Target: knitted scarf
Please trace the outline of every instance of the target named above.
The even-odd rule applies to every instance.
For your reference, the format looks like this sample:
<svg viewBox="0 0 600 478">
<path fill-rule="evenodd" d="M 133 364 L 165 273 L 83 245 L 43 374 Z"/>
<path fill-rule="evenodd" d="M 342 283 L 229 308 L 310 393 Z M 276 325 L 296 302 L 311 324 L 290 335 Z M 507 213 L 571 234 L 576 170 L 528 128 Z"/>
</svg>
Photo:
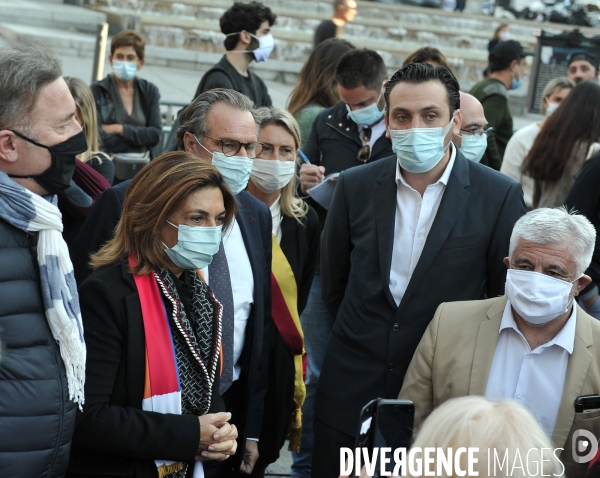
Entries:
<svg viewBox="0 0 600 478">
<path fill-rule="evenodd" d="M 43 197 L 33 193 L 8 177 L 6 173 L 0 171 L 0 218 L 19 230 L 29 233 L 38 233 L 37 258 L 39 266 L 41 290 L 46 318 L 54 338 L 59 344 L 61 356 L 65 366 L 70 399 L 77 403 L 81 409 L 84 402 L 84 391 L 86 352 L 77 288 L 67 246 L 62 237 L 63 226 L 61 213 L 57 207 L 57 196 Z"/>
</svg>

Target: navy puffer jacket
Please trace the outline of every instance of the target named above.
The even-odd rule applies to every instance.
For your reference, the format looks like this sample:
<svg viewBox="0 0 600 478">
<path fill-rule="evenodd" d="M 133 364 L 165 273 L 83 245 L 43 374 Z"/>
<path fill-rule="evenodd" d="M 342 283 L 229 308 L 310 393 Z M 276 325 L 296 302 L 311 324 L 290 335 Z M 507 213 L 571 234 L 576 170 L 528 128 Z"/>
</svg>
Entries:
<svg viewBox="0 0 600 478">
<path fill-rule="evenodd" d="M 29 234 L 17 229 L 0 218 L 0 339 L 3 343 L 0 360 L 0 476 L 14 478 L 62 477 L 66 473 L 72 437 L 75 424 L 76 404 L 69 400 L 67 379 L 58 344 L 54 340 L 45 316 L 40 287 L 38 266 L 36 256 L 37 234 Z"/>
</svg>

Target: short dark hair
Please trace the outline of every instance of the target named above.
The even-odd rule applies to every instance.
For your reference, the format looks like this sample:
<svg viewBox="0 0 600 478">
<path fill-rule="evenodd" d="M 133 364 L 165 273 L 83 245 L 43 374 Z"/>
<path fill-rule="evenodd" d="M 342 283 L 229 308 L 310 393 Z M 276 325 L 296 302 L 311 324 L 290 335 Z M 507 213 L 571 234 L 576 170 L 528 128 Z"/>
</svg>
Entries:
<svg viewBox="0 0 600 478">
<path fill-rule="evenodd" d="M 275 24 L 277 16 L 272 12 L 270 8 L 260 3 L 254 1 L 249 3 L 245 3 L 237 2 L 222 15 L 220 19 L 220 24 L 221 32 L 226 35 L 230 35 L 225 38 L 224 45 L 227 51 L 233 50 L 237 45 L 239 41 L 239 35 L 232 35 L 244 30 L 250 33 L 255 34 L 260 26 L 264 21 L 268 21 L 270 26 Z"/>
<path fill-rule="evenodd" d="M 145 58 L 145 40 L 140 34 L 132 30 L 124 30 L 114 35 L 111 41 L 111 55 L 114 55 L 116 49 L 123 47 L 132 46 L 134 49 L 139 59 L 142 60 Z"/>
<path fill-rule="evenodd" d="M 397 71 L 392 77 L 387 84 L 384 96 L 388 115 L 390 110 L 389 97 L 392 90 L 398 83 L 406 83 L 419 84 L 434 81 L 440 81 L 445 88 L 447 93 L 447 97 L 451 118 L 456 110 L 460 109 L 460 89 L 458 81 L 452 73 L 450 69 L 444 66 L 434 66 L 429 64 L 417 63 L 412 63 Z"/>
<path fill-rule="evenodd" d="M 384 62 L 381 56 L 375 50 L 361 49 L 355 49 L 347 52 L 340 58 L 336 68 L 336 82 L 346 89 L 353 89 L 364 85 L 365 89 L 374 90 L 381 88 L 382 83 L 388 76 L 387 70 Z"/>
</svg>

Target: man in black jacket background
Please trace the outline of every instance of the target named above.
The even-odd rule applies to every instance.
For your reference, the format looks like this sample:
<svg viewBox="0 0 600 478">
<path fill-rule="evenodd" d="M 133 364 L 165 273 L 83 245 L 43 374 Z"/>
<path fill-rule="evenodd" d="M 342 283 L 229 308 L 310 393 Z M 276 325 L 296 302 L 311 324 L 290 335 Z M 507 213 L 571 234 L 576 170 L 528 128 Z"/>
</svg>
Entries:
<svg viewBox="0 0 600 478">
<path fill-rule="evenodd" d="M 395 73 L 386 86 L 386 127 L 397 155 L 341 173 L 322 235 L 321 272 L 323 300 L 335 321 L 328 344 L 315 402 L 315 443 L 313 461 L 313 476 L 327 478 L 339 476 L 340 447 L 353 447 L 361 408 L 373 398 L 396 398 L 416 347 L 439 304 L 448 301 L 483 299 L 503 295 L 506 272 L 502 262 L 507 253 L 513 225 L 525 211 L 520 185 L 491 169 L 466 159 L 451 142 L 452 134 L 457 135 L 461 124 L 459 85 L 449 69 L 425 64 L 411 64 Z"/>
</svg>

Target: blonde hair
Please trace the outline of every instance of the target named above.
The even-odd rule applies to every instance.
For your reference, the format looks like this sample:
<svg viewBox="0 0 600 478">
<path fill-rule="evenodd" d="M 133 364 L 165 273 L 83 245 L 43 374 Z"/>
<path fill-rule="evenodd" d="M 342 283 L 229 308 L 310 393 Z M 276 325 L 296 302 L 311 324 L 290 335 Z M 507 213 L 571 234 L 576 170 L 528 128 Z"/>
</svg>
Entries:
<svg viewBox="0 0 600 478">
<path fill-rule="evenodd" d="M 300 128 L 295 118 L 287 111 L 282 109 L 262 107 L 255 110 L 261 129 L 269 125 L 281 126 L 286 129 L 291 134 L 294 139 L 296 150 L 300 149 L 301 141 L 301 137 Z M 286 216 L 294 218 L 301 223 L 308 212 L 308 205 L 301 199 L 296 196 L 296 176 L 294 175 L 291 180 L 281 191 L 281 197 L 280 201 L 282 214 Z M 297 157 L 296 162 L 297 170 L 299 167 L 300 161 Z"/>
<path fill-rule="evenodd" d="M 108 242 L 96 253 L 91 257 L 90 264 L 93 269 L 112 264 L 127 257 L 128 253 L 133 253 L 137 259 L 137 265 L 131 272 L 137 275 L 147 274 L 157 267 L 171 268 L 172 264 L 165 251 L 160 232 L 166 220 L 182 203 L 189 195 L 200 189 L 207 188 L 218 188 L 222 192 L 226 214 L 223 224 L 224 231 L 231 224 L 236 210 L 235 198 L 216 167 L 190 153 L 178 151 L 164 154 L 152 161 L 138 172 L 127 189 L 120 221 L 116 228 L 114 238 Z"/>
<path fill-rule="evenodd" d="M 523 478 L 529 475 L 524 472 L 538 465 L 539 476 L 562 476 L 564 468 L 554 454 L 554 447 L 533 416 L 523 407 L 512 401 L 491 402 L 482 397 L 468 396 L 449 400 L 436 409 L 424 422 L 413 446 L 421 448 L 431 447 L 440 448 L 445 452 L 451 447 L 454 453 L 459 447 L 479 447 L 479 452 L 474 455 L 478 460 L 474 467 L 474 471 L 479 471 L 479 476 L 487 476 L 488 468 L 488 449 L 490 453 L 490 469 L 495 466 L 495 453 L 498 458 L 497 464 L 502 462 L 506 453 L 508 457 L 506 469 L 494 469 L 494 476 Z M 460 469 L 467 470 L 467 454 L 463 453 L 460 458 Z M 510 468 L 518 453 L 525 469 L 518 467 Z M 449 475 L 444 473 L 435 476 L 450 477 L 457 476 L 453 473 Z M 542 455 L 541 448 L 550 449 Z M 436 452 L 431 455 L 436 459 Z"/>
<path fill-rule="evenodd" d="M 82 121 L 82 129 L 84 127 L 88 149 L 79 155 L 79 159 L 83 162 L 88 162 L 93 155 L 100 151 L 100 143 L 98 131 L 96 106 L 94 97 L 90 88 L 83 80 L 73 77 L 63 77 L 76 104 L 78 114 Z"/>
</svg>

